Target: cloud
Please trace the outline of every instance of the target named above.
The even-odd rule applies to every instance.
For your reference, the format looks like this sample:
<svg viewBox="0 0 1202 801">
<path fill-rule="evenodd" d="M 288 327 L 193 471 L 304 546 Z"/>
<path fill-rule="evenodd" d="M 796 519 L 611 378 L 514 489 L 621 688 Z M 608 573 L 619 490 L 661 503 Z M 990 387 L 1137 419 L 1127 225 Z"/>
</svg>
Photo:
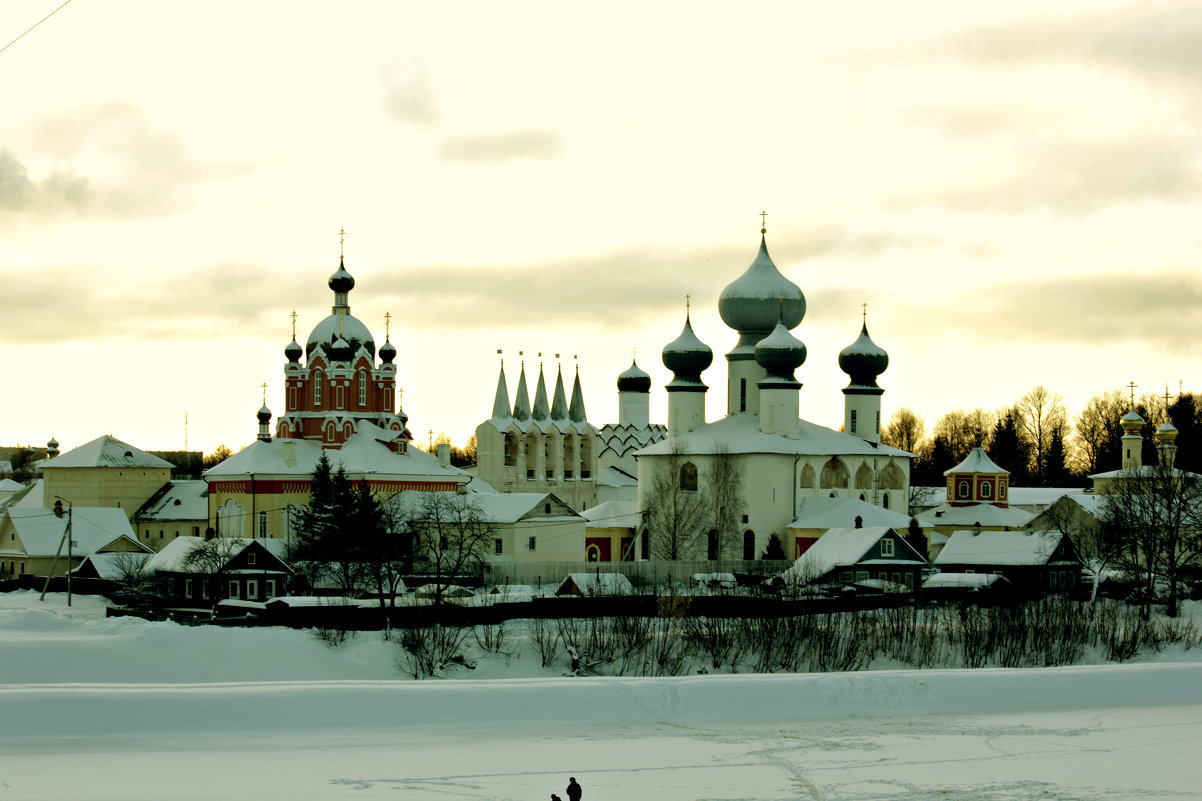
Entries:
<svg viewBox="0 0 1202 801">
<path fill-rule="evenodd" d="M 530 130 L 495 134 L 444 137 L 436 146 L 435 157 L 444 162 L 476 164 L 498 164 L 521 159 L 547 161 L 557 158 L 562 148 L 562 135 L 555 131 Z"/>
<path fill-rule="evenodd" d="M 369 301 L 374 308 L 404 312 L 405 326 L 442 327 L 451 319 L 460 330 L 535 327 L 565 323 L 598 331 L 627 329 L 668 310 L 682 309 L 686 293 L 700 302 L 715 301 L 722 288 L 741 274 L 754 260 L 758 242 L 741 246 L 677 247 L 645 245 L 593 256 L 566 256 L 537 262 L 487 266 L 434 264 L 384 266 L 365 274 L 350 266 L 359 282 L 351 298 L 353 308 Z M 295 309 L 314 322 L 330 300 L 324 293 L 328 270 L 310 269 L 300 281 L 296 270 L 273 269 L 260 264 L 221 263 L 131 285 L 120 269 L 83 265 L 26 271 L 0 271 L 0 281 L 7 285 L 5 320 L 7 341 L 16 344 L 109 340 L 221 338 L 255 334 L 259 330 L 284 330 L 289 313 Z M 929 240 L 883 231 L 859 231 L 838 225 L 820 225 L 768 242 L 778 264 L 788 275 L 792 264 L 834 256 L 866 256 L 899 248 L 928 248 Z"/>
<path fill-rule="evenodd" d="M 1050 342 L 1098 347 L 1138 341 L 1168 352 L 1192 355 L 1202 353 L 1202 343 L 1197 338 L 1196 311 L 1202 304 L 1202 281 L 1190 274 L 1183 275 L 1166 270 L 1152 272 L 1131 269 L 1130 273 L 1058 278 L 988 285 L 964 294 L 942 307 L 922 311 L 925 327 L 945 338 L 962 336 L 977 342 L 997 344 L 999 340 L 1044 344 Z"/>
<path fill-rule="evenodd" d="M 1132 133 L 1121 138 L 1104 139 L 1039 130 L 1014 131 L 995 165 L 1010 163 L 1008 173 L 993 179 L 977 176 L 964 184 L 896 194 L 885 199 L 886 206 L 898 208 L 932 205 L 954 211 L 977 213 L 1017 213 L 1038 209 L 1069 216 L 1089 214 L 1115 204 L 1155 201 L 1191 201 L 1202 198 L 1202 162 L 1194 135 L 1164 130 Z"/>
<path fill-rule="evenodd" d="M 220 176 L 236 174 L 240 169 L 229 165 L 203 165 L 191 155 L 178 133 L 153 127 L 139 108 L 118 100 L 32 122 L 14 135 L 26 144 L 20 156 L 12 147 L 0 149 L 0 213 L 18 214 L 30 221 L 50 221 L 65 217 L 119 219 L 163 215 L 184 204 L 188 191 L 198 182 Z M 55 164 L 43 177 L 33 177 L 33 164 Z"/>
<path fill-rule="evenodd" d="M 386 113 L 392 118 L 402 123 L 417 126 L 435 126 L 442 120 L 439 108 L 424 67 L 418 60 L 404 61 L 386 65 L 381 74 L 384 93 L 383 101 Z"/>
</svg>

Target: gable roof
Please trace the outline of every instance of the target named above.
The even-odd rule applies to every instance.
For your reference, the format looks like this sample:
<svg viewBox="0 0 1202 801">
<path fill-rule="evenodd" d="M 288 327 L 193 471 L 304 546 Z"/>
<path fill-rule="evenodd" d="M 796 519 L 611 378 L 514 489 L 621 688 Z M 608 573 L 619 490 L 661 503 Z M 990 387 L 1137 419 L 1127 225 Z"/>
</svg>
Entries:
<svg viewBox="0 0 1202 801">
<path fill-rule="evenodd" d="M 581 512 L 580 515 L 586 519 L 586 528 L 637 528 L 641 520 L 637 506 L 637 502 L 612 500 L 599 504 Z"/>
<path fill-rule="evenodd" d="M 1036 531 L 985 531 L 959 530 L 954 532 L 935 560 L 936 565 L 966 564 L 985 565 L 1031 566 L 1047 564 L 1058 549 L 1064 536 L 1061 532 L 1048 530 Z"/>
<path fill-rule="evenodd" d="M 131 566 L 138 566 L 141 572 L 145 570 L 145 563 L 151 558 L 152 554 L 148 552 L 106 552 L 104 553 L 91 553 L 71 572 L 78 574 L 87 572 L 86 566 L 90 563 L 97 576 L 102 579 L 113 580 L 123 578 Z"/>
<path fill-rule="evenodd" d="M 633 586 L 625 575 L 618 573 L 571 573 L 563 580 L 556 591 L 557 595 L 570 592 L 574 589 L 584 595 L 625 595 L 634 594 Z"/>
<path fill-rule="evenodd" d="M 70 515 L 74 555 L 83 556 L 96 552 L 124 537 L 136 544 L 139 550 L 148 551 L 147 547 L 138 542 L 124 510 L 113 507 L 75 507 Z M 49 508 L 10 508 L 5 513 L 5 519 L 10 520 L 25 551 L 31 557 L 53 557 L 63 539 L 69 516 L 59 518 Z"/>
<path fill-rule="evenodd" d="M 108 435 L 102 436 L 49 460 L 42 462 L 43 470 L 48 468 L 124 467 L 129 468 L 173 468 L 171 463 Z"/>
<path fill-rule="evenodd" d="M 786 579 L 805 580 L 821 576 L 835 568 L 860 563 L 863 558 L 883 538 L 890 536 L 896 542 L 896 558 L 888 560 L 892 563 L 903 562 L 925 564 L 926 560 L 919 554 L 891 527 L 878 526 L 861 528 L 833 528 L 824 533 L 783 575 Z"/>
<path fill-rule="evenodd" d="M 185 565 L 188 555 L 211 540 L 201 537 L 186 536 L 174 539 L 147 561 L 144 569 L 148 572 L 160 571 L 171 572 L 197 572 Z M 229 549 L 227 563 L 235 559 L 249 548 L 256 545 L 269 553 L 275 558 L 282 561 L 287 542 L 281 539 L 270 539 L 230 538 L 223 537 L 217 540 L 228 545 Z"/>
<path fill-rule="evenodd" d="M 787 528 L 818 529 L 828 529 L 854 526 L 855 518 L 860 516 L 864 527 L 890 527 L 901 530 L 909 526 L 910 516 L 886 509 L 856 498 L 811 497 L 803 499 L 799 507 L 797 518 L 789 524 Z"/>
<path fill-rule="evenodd" d="M 133 517 L 135 521 L 169 520 L 208 520 L 208 484 L 203 480 L 175 480 L 167 483 L 142 505 Z"/>
<path fill-rule="evenodd" d="M 919 514 L 917 518 L 923 526 L 974 526 L 978 524 L 985 526 L 1005 526 L 1016 528 L 1023 526 L 1033 518 L 1034 514 L 1012 507 L 1004 508 L 988 503 L 980 503 L 961 506 L 953 506 L 945 503 Z"/>
<path fill-rule="evenodd" d="M 667 438 L 638 452 L 639 456 L 671 454 L 675 442 L 681 441 L 687 454 L 705 454 L 714 453 L 724 446 L 733 455 L 756 453 L 815 455 L 848 455 L 909 456 L 914 454 L 883 444 L 874 444 L 853 435 L 844 433 L 801 419 L 799 437 L 792 438 L 776 434 L 766 434 L 759 430 L 759 414 L 748 412 L 731 414 L 714 422 L 705 424 L 683 435 Z"/>
</svg>

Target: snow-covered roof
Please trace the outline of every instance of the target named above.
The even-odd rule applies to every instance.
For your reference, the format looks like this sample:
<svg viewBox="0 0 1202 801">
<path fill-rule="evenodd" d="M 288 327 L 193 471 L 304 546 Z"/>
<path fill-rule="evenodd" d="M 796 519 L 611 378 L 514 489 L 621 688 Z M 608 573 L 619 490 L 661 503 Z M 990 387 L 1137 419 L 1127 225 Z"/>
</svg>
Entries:
<svg viewBox="0 0 1202 801">
<path fill-rule="evenodd" d="M 580 516 L 586 519 L 586 528 L 637 528 L 641 518 L 638 509 L 637 502 L 630 501 L 610 500 L 580 512 Z"/>
<path fill-rule="evenodd" d="M 152 554 L 148 552 L 106 552 L 102 553 L 90 553 L 72 573 L 81 573 L 90 562 L 96 573 L 101 579 L 112 580 L 123 578 L 127 573 L 127 569 L 135 565 L 144 571 L 145 562 L 149 560 Z"/>
<path fill-rule="evenodd" d="M 208 484 L 203 480 L 176 480 L 168 483 L 143 504 L 133 518 L 138 521 L 171 520 L 208 520 Z"/>
<path fill-rule="evenodd" d="M 954 564 L 1029 566 L 1046 564 L 1061 542 L 1063 534 L 1057 531 L 985 531 L 959 530 L 954 532 L 935 560 L 935 565 Z"/>
<path fill-rule="evenodd" d="M 187 536 L 174 539 L 148 561 L 146 565 L 146 571 L 189 572 L 189 568 L 185 566 L 186 556 L 210 540 L 200 537 Z M 228 559 L 234 559 L 253 543 L 257 542 L 274 556 L 282 560 L 288 543 L 282 539 L 259 539 L 222 537 L 219 541 L 228 549 Z"/>
<path fill-rule="evenodd" d="M 974 589 L 992 586 L 1000 581 L 1005 582 L 1003 577 L 993 573 L 938 573 L 927 578 L 923 583 L 923 589 L 937 589 L 946 588 Z"/>
<path fill-rule="evenodd" d="M 833 528 L 824 533 L 782 576 L 786 579 L 805 581 L 820 577 L 834 568 L 856 564 L 892 530 L 888 525 L 860 528 Z M 926 562 L 906 544 L 902 538 L 898 536 L 899 559 L 887 560 L 891 565 L 908 562 L 921 563 Z"/>
<path fill-rule="evenodd" d="M 584 595 L 625 595 L 634 594 L 633 586 L 625 575 L 618 573 L 572 573 L 567 576 L 561 584 L 556 594 L 566 591 L 570 583 Z"/>
<path fill-rule="evenodd" d="M 961 474 L 984 474 L 1009 475 L 1009 471 L 1003 469 L 990 459 L 981 446 L 974 448 L 966 458 L 959 464 L 944 472 L 945 476 Z"/>
<path fill-rule="evenodd" d="M 361 478 L 467 482 L 468 476 L 459 468 L 445 468 L 440 465 L 436 456 L 414 447 L 407 448 L 404 453 L 393 452 L 385 443 L 396 441 L 402 432 L 388 431 L 366 422 L 359 422 L 357 433 L 347 439 L 340 449 L 329 449 L 327 455 L 332 468 L 335 472 L 340 465 L 350 478 L 357 480 Z M 274 438 L 267 441 L 257 440 L 226 460 L 206 471 L 205 475 L 209 480 L 256 475 L 311 476 L 322 452 L 321 443 L 295 438 Z"/>
<path fill-rule="evenodd" d="M 137 544 L 138 549 L 147 550 L 137 540 L 128 518 L 122 509 L 113 507 L 74 507 L 71 514 L 73 553 L 78 556 L 87 555 L 103 548 L 124 537 Z M 11 521 L 29 557 L 52 557 L 57 552 L 68 522 L 68 515 L 58 518 L 50 508 L 13 508 L 6 510 L 5 514 Z"/>
<path fill-rule="evenodd" d="M 908 452 L 882 444 L 874 444 L 855 436 L 839 432 L 802 419 L 799 437 L 795 439 L 776 434 L 765 434 L 759 430 L 759 414 L 746 412 L 729 415 L 714 422 L 705 424 L 679 437 L 669 437 L 640 451 L 639 455 L 663 455 L 672 453 L 673 443 L 679 440 L 684 444 L 684 452 L 691 454 L 715 453 L 723 447 L 732 454 L 761 453 L 813 455 L 857 455 L 912 456 Z"/>
<path fill-rule="evenodd" d="M 854 526 L 856 516 L 861 517 L 863 525 L 869 527 L 890 527 L 901 530 L 909 526 L 910 516 L 886 509 L 855 498 L 812 497 L 803 499 L 799 507 L 797 519 L 789 524 L 788 528 L 813 529 L 827 529 Z"/>
<path fill-rule="evenodd" d="M 0 480 L 0 493 L 14 493 L 25 489 L 26 485 L 8 478 Z"/>
<path fill-rule="evenodd" d="M 56 457 L 42 462 L 42 468 L 123 467 L 130 468 L 173 468 L 171 463 L 108 435 L 102 436 Z"/>
<path fill-rule="evenodd" d="M 514 523 L 524 518 L 542 504 L 552 503 L 552 515 L 540 514 L 536 517 L 540 520 L 580 520 L 579 516 L 551 493 L 482 493 L 448 496 L 478 508 L 486 520 L 495 523 Z M 443 495 L 447 493 L 431 493 L 410 490 L 400 493 L 391 500 L 402 514 L 418 509 L 426 496 L 433 494 Z"/>
<path fill-rule="evenodd" d="M 609 466 L 598 471 L 595 481 L 598 486 L 615 487 L 632 487 L 637 486 L 637 479 L 625 471 L 613 466 Z"/>
<path fill-rule="evenodd" d="M 1102 472 L 1088 475 L 1089 479 L 1113 479 L 1131 476 L 1146 478 L 1155 478 L 1162 474 L 1160 467 L 1156 465 L 1140 465 L 1140 466 Z M 1201 479 L 1202 475 L 1193 472 L 1181 470 L 1174 468 L 1171 475 L 1175 478 L 1187 477 L 1193 479 Z"/>
<path fill-rule="evenodd" d="M 1003 527 L 1020 528 L 1033 518 L 1034 514 L 1015 508 L 1003 508 L 987 503 L 972 504 L 964 506 L 952 506 L 946 503 L 921 513 L 916 517 L 923 526 L 963 526 L 970 527 L 979 524 L 986 527 Z"/>
<path fill-rule="evenodd" d="M 0 500 L 0 511 L 19 508 L 30 508 L 39 509 L 44 507 L 43 478 L 36 478 L 29 486 L 24 486 L 22 490 L 16 491 Z"/>
</svg>

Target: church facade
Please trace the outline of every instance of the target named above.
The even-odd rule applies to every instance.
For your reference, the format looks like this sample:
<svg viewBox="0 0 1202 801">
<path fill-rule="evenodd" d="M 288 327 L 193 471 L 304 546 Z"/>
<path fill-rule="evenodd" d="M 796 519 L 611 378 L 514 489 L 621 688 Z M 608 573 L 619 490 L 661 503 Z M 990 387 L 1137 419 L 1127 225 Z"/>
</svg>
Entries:
<svg viewBox="0 0 1202 801">
<path fill-rule="evenodd" d="M 805 498 L 853 498 L 879 507 L 905 512 L 907 508 L 911 454 L 880 443 L 881 389 L 875 381 L 888 365 L 888 355 L 869 338 L 865 321 L 858 339 L 839 355 L 839 365 L 851 378 L 845 394 L 844 433 L 804 420 L 800 414 L 800 384 L 793 373 L 806 361 L 806 346 L 790 333 L 803 319 L 807 304 L 800 288 L 781 274 L 768 253 L 764 230 L 758 252 L 749 269 L 722 291 L 718 302 L 720 318 L 739 335 L 735 345 L 727 355 L 726 415 L 713 422 L 706 422 L 706 387 L 701 374 L 712 365 L 713 351 L 695 336 L 688 312 L 681 335 L 663 349 L 663 362 L 675 375 L 669 385 L 667 438 L 638 452 L 638 506 L 641 517 L 637 558 L 652 558 L 656 551 L 656 517 L 665 504 L 680 500 L 675 494 L 695 496 L 702 536 L 690 538 L 692 552 L 682 558 L 759 558 L 773 535 L 779 536 L 787 557 L 796 557 L 814 542 L 812 538 L 791 536 L 790 530 L 807 528 L 799 518 Z M 710 478 L 733 469 L 735 494 L 713 484 Z M 723 492 L 735 508 L 709 508 Z M 729 530 L 718 542 L 721 521 Z"/>
</svg>

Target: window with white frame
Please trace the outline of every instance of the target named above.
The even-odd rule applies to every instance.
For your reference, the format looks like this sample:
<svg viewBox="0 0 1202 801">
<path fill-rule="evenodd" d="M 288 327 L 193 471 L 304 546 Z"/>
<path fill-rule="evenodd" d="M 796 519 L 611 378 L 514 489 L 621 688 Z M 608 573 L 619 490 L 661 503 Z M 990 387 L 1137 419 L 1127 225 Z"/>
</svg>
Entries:
<svg viewBox="0 0 1202 801">
<path fill-rule="evenodd" d="M 276 581 L 273 579 L 266 579 L 264 582 L 264 600 L 275 597 L 276 593 Z"/>
<path fill-rule="evenodd" d="M 248 580 L 246 584 L 246 598 L 249 600 L 253 600 L 257 598 L 258 590 L 258 585 L 257 580 Z"/>
<path fill-rule="evenodd" d="M 258 536 L 261 538 L 267 538 L 268 534 L 268 514 L 265 510 L 258 513 Z"/>
<path fill-rule="evenodd" d="M 256 564 L 256 554 L 252 551 L 247 552 L 247 565 L 252 566 Z"/>
<path fill-rule="evenodd" d="M 881 540 L 880 545 L 881 557 L 892 557 L 895 555 L 894 548 L 894 540 L 887 538 Z"/>
<path fill-rule="evenodd" d="M 367 404 L 367 373 L 361 370 L 358 375 L 358 402 L 361 407 Z"/>
<path fill-rule="evenodd" d="M 189 578 L 184 579 L 184 597 L 191 598 L 193 594 L 193 579 Z"/>
<path fill-rule="evenodd" d="M 236 580 L 232 580 L 228 582 L 228 597 L 232 599 L 238 599 L 240 596 L 239 582 Z"/>
</svg>

